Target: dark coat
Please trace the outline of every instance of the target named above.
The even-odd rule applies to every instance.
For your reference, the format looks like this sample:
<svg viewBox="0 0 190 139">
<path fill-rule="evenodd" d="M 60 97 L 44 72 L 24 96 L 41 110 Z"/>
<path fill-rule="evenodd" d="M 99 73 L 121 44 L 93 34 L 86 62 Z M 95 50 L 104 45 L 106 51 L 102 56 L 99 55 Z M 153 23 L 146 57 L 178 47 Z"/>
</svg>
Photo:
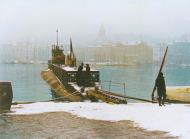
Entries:
<svg viewBox="0 0 190 139">
<path fill-rule="evenodd" d="M 83 66 L 81 64 L 78 68 L 78 70 L 76 74 L 76 80 L 78 85 L 83 85 L 84 83 L 83 71 L 81 70 L 83 70 Z"/>
<path fill-rule="evenodd" d="M 156 80 L 156 84 L 158 96 L 163 96 L 164 95 L 165 97 L 166 93 L 166 89 L 165 80 L 163 76 L 164 75 L 162 75 L 158 76 L 158 78 Z"/>
</svg>

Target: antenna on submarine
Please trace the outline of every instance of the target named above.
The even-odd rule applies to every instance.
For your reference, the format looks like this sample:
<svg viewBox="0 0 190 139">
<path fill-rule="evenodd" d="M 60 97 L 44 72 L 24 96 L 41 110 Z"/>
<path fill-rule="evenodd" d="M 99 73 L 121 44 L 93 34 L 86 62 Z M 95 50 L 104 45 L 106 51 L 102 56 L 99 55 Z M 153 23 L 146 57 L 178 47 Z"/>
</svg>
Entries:
<svg viewBox="0 0 190 139">
<path fill-rule="evenodd" d="M 72 40 L 70 36 L 70 53 L 73 53 Z"/>
<path fill-rule="evenodd" d="M 58 29 L 56 30 L 57 38 L 57 47 L 58 45 Z"/>
</svg>

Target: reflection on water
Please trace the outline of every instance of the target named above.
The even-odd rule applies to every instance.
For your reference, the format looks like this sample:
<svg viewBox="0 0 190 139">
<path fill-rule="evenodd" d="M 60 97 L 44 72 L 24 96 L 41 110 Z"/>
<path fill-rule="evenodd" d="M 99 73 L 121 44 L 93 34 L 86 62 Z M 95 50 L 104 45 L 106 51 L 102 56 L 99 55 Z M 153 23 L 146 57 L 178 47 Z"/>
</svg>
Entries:
<svg viewBox="0 0 190 139">
<path fill-rule="evenodd" d="M 147 65 L 145 66 L 138 66 L 120 67 L 102 67 L 100 68 L 101 74 L 101 79 L 105 80 L 109 80 L 113 81 L 117 83 L 125 83 L 126 85 L 126 94 L 130 96 L 134 96 L 142 98 L 149 98 L 150 96 L 151 90 L 154 83 L 154 67 L 151 65 Z M 111 90 L 119 93 L 124 94 L 124 85 L 115 85 L 114 83 L 112 87 L 111 85 Z M 108 90 L 109 90 L 109 81 L 104 88 Z"/>
<path fill-rule="evenodd" d="M 24 64 L 23 64 L 0 64 L 0 80 L 3 81 L 10 81 L 12 82 L 13 90 L 13 101 L 36 101 L 47 100 L 51 98 L 51 94 L 49 90 L 49 88 L 45 82 L 41 79 L 40 74 L 41 70 L 42 70 L 48 67 L 45 65 Z"/>
<path fill-rule="evenodd" d="M 111 80 L 116 82 L 125 83 L 126 83 L 126 91 L 127 95 L 132 96 L 149 99 L 154 85 L 155 79 L 158 73 L 159 67 L 160 66 L 150 65 L 142 65 L 140 66 L 119 67 L 101 67 L 99 68 L 101 72 L 101 79 L 104 80 Z M 163 70 L 167 86 L 186 86 L 190 85 L 190 68 L 188 65 L 187 67 L 181 66 L 166 65 L 164 69 Z M 124 94 L 123 88 L 122 86 L 118 87 L 114 86 L 111 86 L 111 90 Z M 109 83 L 107 83 L 107 87 L 103 87 L 109 90 Z"/>
<path fill-rule="evenodd" d="M 47 84 L 42 80 L 40 76 L 40 72 L 47 67 L 47 65 L 21 64 L 0 64 L 0 81 L 12 81 L 14 97 L 13 100 L 16 101 L 37 101 L 48 100 L 52 98 L 50 90 Z M 117 67 L 105 66 L 97 67 L 100 71 L 101 78 L 102 84 L 104 89 L 109 90 L 109 82 L 102 82 L 105 81 L 111 81 L 119 83 L 126 83 L 126 95 L 133 96 L 137 97 L 150 99 L 150 95 L 153 87 L 155 78 L 159 69 L 159 66 L 149 65 L 140 65 L 142 66 Z M 177 66 L 167 65 L 164 70 L 166 81 L 167 86 L 173 86 L 190 85 L 190 66 Z M 112 85 L 110 88 L 112 91 L 123 94 L 124 92 L 123 85 L 119 85 L 115 86 Z"/>
</svg>

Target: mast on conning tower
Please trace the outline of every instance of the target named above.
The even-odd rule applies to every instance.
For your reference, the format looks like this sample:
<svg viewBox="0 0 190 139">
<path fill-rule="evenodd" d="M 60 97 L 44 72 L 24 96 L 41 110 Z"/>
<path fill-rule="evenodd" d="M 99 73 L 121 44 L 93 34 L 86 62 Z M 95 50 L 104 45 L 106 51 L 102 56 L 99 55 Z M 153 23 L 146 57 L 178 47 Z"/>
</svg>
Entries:
<svg viewBox="0 0 190 139">
<path fill-rule="evenodd" d="M 57 43 L 57 47 L 58 45 L 58 28 L 56 31 L 57 37 L 57 42 L 56 40 Z"/>
<path fill-rule="evenodd" d="M 70 53 L 73 53 L 72 42 L 71 36 L 70 38 Z"/>
<path fill-rule="evenodd" d="M 70 50 L 66 57 L 66 65 L 67 65 L 71 67 L 76 67 L 76 58 L 74 52 L 73 53 L 72 40 L 70 36 Z"/>
</svg>

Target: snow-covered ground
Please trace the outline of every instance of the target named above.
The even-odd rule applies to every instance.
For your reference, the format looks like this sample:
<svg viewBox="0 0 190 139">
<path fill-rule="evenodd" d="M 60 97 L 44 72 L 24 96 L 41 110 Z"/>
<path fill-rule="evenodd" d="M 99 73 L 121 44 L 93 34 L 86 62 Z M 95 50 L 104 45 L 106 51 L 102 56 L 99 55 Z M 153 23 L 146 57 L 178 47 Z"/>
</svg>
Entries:
<svg viewBox="0 0 190 139">
<path fill-rule="evenodd" d="M 51 112 L 62 111 L 71 113 L 80 117 L 84 117 L 89 119 L 93 119 L 110 121 L 129 120 L 134 121 L 136 126 L 142 127 L 149 130 L 157 130 L 169 132 L 171 135 L 178 136 L 181 138 L 190 139 L 190 105 L 182 104 L 171 104 L 164 107 L 159 107 L 158 104 L 142 103 L 130 103 L 126 105 L 123 104 L 117 105 L 102 103 L 79 102 L 64 103 L 44 102 L 37 102 L 39 103 L 25 104 L 21 104 L 13 106 L 12 107 L 13 114 L 36 114 L 46 112 Z"/>
</svg>

